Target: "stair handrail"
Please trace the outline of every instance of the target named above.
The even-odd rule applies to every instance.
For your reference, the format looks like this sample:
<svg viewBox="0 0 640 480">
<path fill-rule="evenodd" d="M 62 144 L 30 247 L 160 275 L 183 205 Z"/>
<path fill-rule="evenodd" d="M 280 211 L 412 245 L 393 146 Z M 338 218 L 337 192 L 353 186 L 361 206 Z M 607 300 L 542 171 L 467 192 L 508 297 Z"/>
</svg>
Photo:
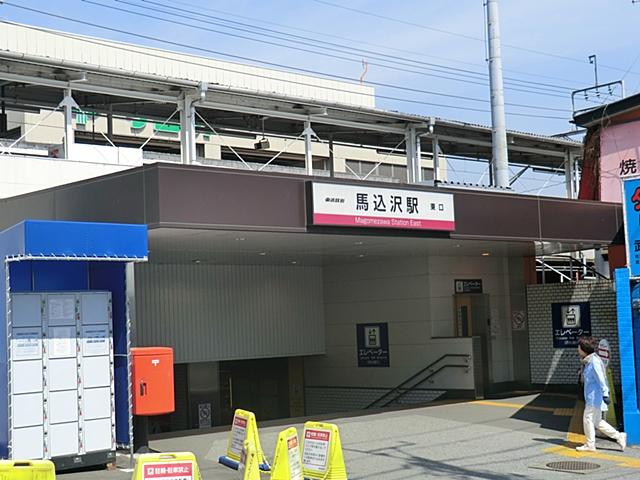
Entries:
<svg viewBox="0 0 640 480">
<path fill-rule="evenodd" d="M 427 371 L 446 358 L 450 357 L 463 358 L 467 359 L 467 365 L 463 365 L 467 367 L 472 356 L 469 354 L 457 354 L 447 353 L 439 357 L 439 358 L 409 377 L 393 388 L 386 392 L 364 408 L 372 408 L 376 404 L 384 399 L 386 396 L 402 389 L 409 383 Z M 428 377 L 421 380 L 418 384 L 422 383 L 435 374 L 437 372 L 432 372 Z M 388 403 L 384 405 L 385 407 Z M 436 370 L 440 371 L 441 369 Z"/>
</svg>

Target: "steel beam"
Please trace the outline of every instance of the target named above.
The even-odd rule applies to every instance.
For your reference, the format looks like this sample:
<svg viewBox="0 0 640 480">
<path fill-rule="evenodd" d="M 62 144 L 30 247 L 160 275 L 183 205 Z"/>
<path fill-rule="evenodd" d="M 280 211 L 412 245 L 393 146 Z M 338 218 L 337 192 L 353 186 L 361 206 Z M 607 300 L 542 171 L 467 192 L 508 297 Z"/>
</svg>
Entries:
<svg viewBox="0 0 640 480">
<path fill-rule="evenodd" d="M 564 158 L 567 152 L 541 149 L 537 148 L 513 145 L 509 145 L 508 148 L 510 151 L 534 154 L 546 156 L 551 156 L 560 158 Z M 454 136 L 437 134 L 437 137 L 441 141 L 445 141 L 462 144 L 487 147 L 492 148 L 492 142 L 472 139 Z M 425 134 L 426 137 L 432 138 L 436 135 Z M 580 148 L 577 145 L 576 148 Z"/>
</svg>

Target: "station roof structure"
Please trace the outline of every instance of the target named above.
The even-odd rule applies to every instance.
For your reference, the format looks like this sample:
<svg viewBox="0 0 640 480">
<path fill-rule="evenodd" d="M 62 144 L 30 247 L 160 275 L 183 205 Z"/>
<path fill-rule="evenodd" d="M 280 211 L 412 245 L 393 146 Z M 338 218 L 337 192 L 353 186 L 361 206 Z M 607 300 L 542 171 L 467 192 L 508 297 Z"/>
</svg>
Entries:
<svg viewBox="0 0 640 480">
<path fill-rule="evenodd" d="M 640 120 L 640 93 L 638 93 L 621 99 L 580 113 L 574 117 L 573 121 L 576 125 L 589 128 L 605 122 L 615 123 L 619 123 L 637 120 Z"/>
<path fill-rule="evenodd" d="M 74 98 L 81 108 L 101 114 L 111 113 L 114 117 L 155 119 L 164 121 L 174 113 L 181 94 L 203 91 L 202 100 L 197 105 L 198 114 L 219 132 L 260 132 L 263 127 L 266 134 L 296 137 L 303 131 L 303 122 L 310 120 L 319 138 L 341 143 L 385 149 L 394 148 L 403 140 L 408 127 L 414 127 L 420 136 L 423 153 L 432 151 L 432 138 L 437 137 L 443 155 L 489 160 L 492 155 L 492 133 L 490 127 L 426 116 L 383 110 L 369 106 L 323 101 L 271 92 L 232 87 L 221 83 L 211 83 L 175 77 L 142 73 L 128 69 L 102 66 L 92 58 L 86 62 L 27 53 L 22 48 L 0 48 L 0 79 L 6 108 L 36 112 L 39 108 L 53 109 L 60 103 L 63 89 L 72 88 Z M 582 144 L 565 137 L 554 137 L 514 131 L 507 131 L 510 163 L 560 171 L 568 155 L 580 157 Z M 354 83 L 353 88 L 363 87 Z"/>
<path fill-rule="evenodd" d="M 427 251 L 444 255 L 477 254 L 487 250 L 497 255 L 531 255 L 574 251 L 621 242 L 622 205 L 611 203 L 518 195 L 499 192 L 451 189 L 455 205 L 456 227 L 454 232 L 416 231 L 310 226 L 306 209 L 306 186 L 309 181 L 317 180 L 341 185 L 354 183 L 342 179 L 246 171 L 202 166 L 155 163 L 100 177 L 0 200 L 0 230 L 26 218 L 54 220 L 147 224 L 149 228 L 151 259 L 181 262 L 210 257 L 212 261 L 272 261 L 275 257 L 260 260 L 257 253 L 266 248 L 281 255 L 280 261 L 287 263 L 290 253 L 308 251 L 314 261 L 325 256 L 355 258 L 354 238 L 363 237 L 370 255 L 415 255 Z M 438 188 L 415 184 L 412 189 L 435 192 Z M 377 182 L 359 181 L 357 185 L 380 186 Z M 567 220 L 580 218 L 579 222 Z"/>
</svg>

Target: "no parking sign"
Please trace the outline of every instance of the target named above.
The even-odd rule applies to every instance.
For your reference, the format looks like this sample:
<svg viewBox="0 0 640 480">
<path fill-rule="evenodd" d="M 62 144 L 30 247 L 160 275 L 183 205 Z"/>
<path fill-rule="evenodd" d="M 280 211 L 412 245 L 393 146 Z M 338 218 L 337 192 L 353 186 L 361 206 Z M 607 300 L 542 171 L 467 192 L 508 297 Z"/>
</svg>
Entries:
<svg viewBox="0 0 640 480">
<path fill-rule="evenodd" d="M 603 361 L 605 368 L 609 366 L 608 365 L 610 360 L 611 353 L 609 341 L 605 339 L 601 339 L 599 343 L 597 350 L 598 355 Z"/>
</svg>

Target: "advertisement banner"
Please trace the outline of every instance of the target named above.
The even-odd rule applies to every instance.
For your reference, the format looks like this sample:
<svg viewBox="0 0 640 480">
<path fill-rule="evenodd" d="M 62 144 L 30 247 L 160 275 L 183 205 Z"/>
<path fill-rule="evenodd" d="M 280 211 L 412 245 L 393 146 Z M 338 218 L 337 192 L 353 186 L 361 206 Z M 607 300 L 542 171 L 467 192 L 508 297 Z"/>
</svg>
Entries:
<svg viewBox="0 0 640 480">
<path fill-rule="evenodd" d="M 627 261 L 632 277 L 636 277 L 640 276 L 640 178 L 632 178 L 624 181 L 623 188 L 624 199 L 623 203 L 624 213 L 625 239 L 627 254 Z"/>
<path fill-rule="evenodd" d="M 312 202 L 309 223 L 315 225 L 400 229 L 449 231 L 455 231 L 454 198 L 452 194 L 410 190 L 321 183 L 313 182 L 310 188 Z"/>
</svg>

